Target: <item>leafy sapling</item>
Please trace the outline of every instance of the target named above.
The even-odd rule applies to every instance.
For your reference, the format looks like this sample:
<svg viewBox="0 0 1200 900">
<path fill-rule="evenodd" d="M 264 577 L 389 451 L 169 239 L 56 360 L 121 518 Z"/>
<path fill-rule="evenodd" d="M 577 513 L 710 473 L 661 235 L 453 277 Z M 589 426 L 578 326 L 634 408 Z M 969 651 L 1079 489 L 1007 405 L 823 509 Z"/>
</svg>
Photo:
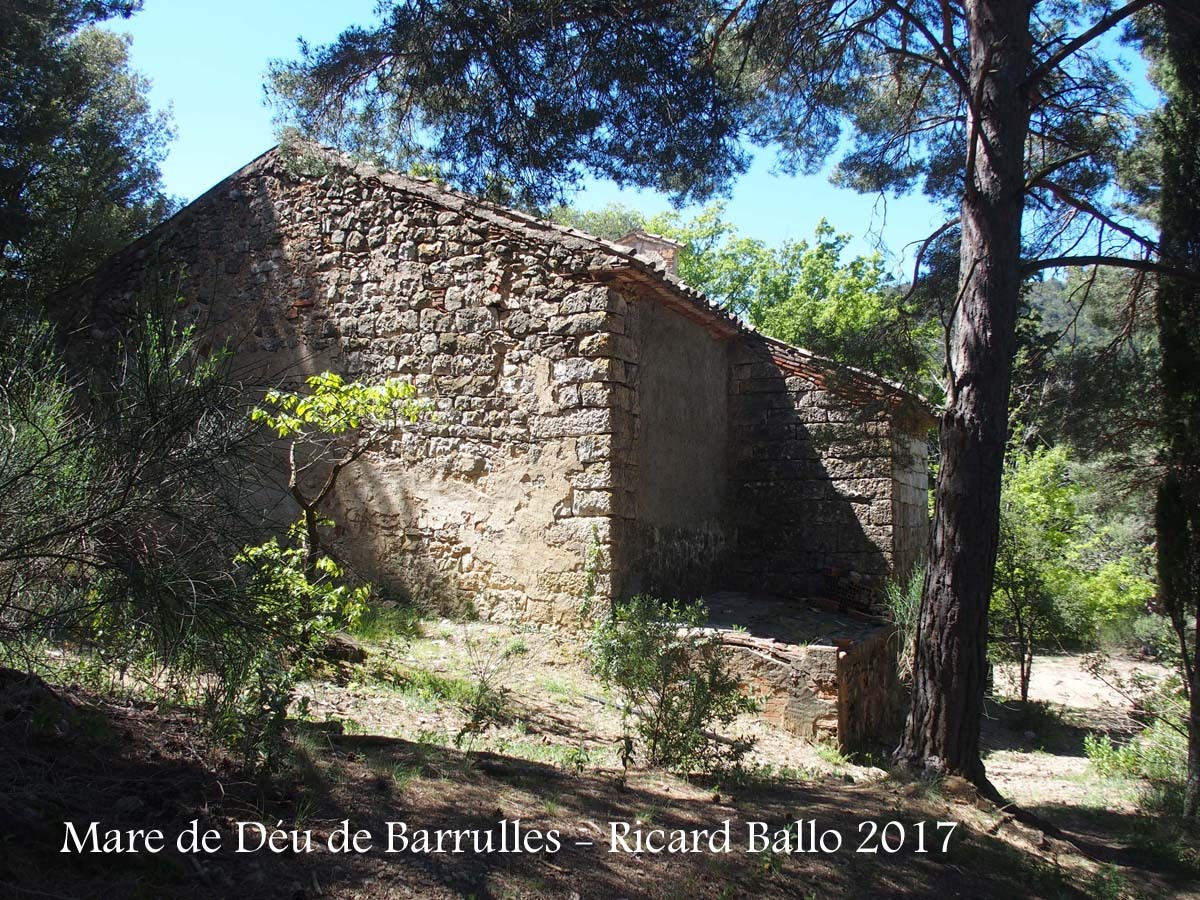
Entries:
<svg viewBox="0 0 1200 900">
<path fill-rule="evenodd" d="M 279 438 L 287 440 L 288 479 L 287 488 L 302 513 L 299 530 L 304 552 L 303 570 L 310 580 L 318 579 L 321 558 L 320 525 L 329 523 L 320 513 L 321 506 L 330 496 L 342 472 L 364 454 L 376 448 L 403 423 L 414 424 L 430 410 L 428 402 L 416 399 L 416 387 L 395 377 L 371 385 L 360 381 L 347 382 L 335 373 L 327 371 L 307 378 L 308 393 L 268 390 L 262 407 L 256 407 L 250 415 L 253 421 L 267 425 Z"/>
</svg>

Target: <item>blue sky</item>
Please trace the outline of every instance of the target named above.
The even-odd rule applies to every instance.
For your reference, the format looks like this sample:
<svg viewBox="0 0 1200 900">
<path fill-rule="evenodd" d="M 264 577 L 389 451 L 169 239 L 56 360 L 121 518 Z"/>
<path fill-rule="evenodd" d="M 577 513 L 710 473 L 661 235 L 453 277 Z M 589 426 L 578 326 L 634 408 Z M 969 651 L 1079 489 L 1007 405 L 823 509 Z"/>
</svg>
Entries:
<svg viewBox="0 0 1200 900">
<path fill-rule="evenodd" d="M 294 57 L 300 35 L 314 45 L 330 41 L 348 25 L 373 22 L 375 0 L 145 0 L 143 11 L 126 21 L 117 20 L 109 27 L 132 35 L 132 63 L 153 82 L 151 98 L 156 108 L 172 107 L 177 135 L 162 169 L 168 191 L 190 200 L 273 145 L 275 141 L 270 112 L 264 103 L 263 77 L 270 59 Z M 894 266 L 944 218 L 939 210 L 919 196 L 884 198 L 832 187 L 826 173 L 809 177 L 773 176 L 769 154 L 760 154 L 750 171 L 736 183 L 727 207 L 727 216 L 742 233 L 772 243 L 809 237 L 819 220 L 826 217 L 837 230 L 854 234 L 851 253 L 870 253 L 881 239 Z M 576 206 L 593 209 L 615 199 L 651 214 L 669 208 L 667 197 L 650 192 L 620 191 L 612 184 L 596 181 L 575 199 Z"/>
</svg>

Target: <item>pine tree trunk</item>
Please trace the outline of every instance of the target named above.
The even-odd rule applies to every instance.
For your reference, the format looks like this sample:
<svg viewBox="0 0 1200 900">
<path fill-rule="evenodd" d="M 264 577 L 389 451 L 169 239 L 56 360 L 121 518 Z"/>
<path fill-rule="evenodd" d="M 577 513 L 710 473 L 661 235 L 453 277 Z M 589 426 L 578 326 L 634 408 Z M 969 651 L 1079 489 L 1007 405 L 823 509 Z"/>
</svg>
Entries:
<svg viewBox="0 0 1200 900">
<path fill-rule="evenodd" d="M 959 289 L 951 319 L 947 404 L 940 425 L 941 454 L 930 555 L 920 615 L 911 708 L 897 758 L 911 767 L 960 774 L 981 785 L 987 784 L 978 743 L 986 678 L 987 616 L 997 549 L 1000 494 L 1020 285 L 1021 226 L 1024 194 L 1023 154 L 1029 116 L 1023 83 L 1029 72 L 1029 5 L 1023 0 L 967 0 L 972 104 L 962 218 Z"/>
<path fill-rule="evenodd" d="M 1159 595 L 1180 640 L 1185 678 L 1189 683 L 1189 742 L 1186 805 L 1189 815 L 1200 815 L 1200 666 L 1196 657 L 1200 649 L 1200 622 L 1188 629 L 1188 615 L 1197 615 L 1200 592 L 1200 364 L 1200 288 L 1194 280 L 1164 277 L 1158 283 L 1156 307 L 1162 362 L 1163 427 L 1165 476 L 1159 488 L 1156 513 Z M 1200 149 L 1196 146 L 1200 127 L 1200 31 L 1191 20 L 1169 9 L 1165 10 L 1166 62 L 1169 69 L 1167 103 L 1162 116 L 1163 173 L 1160 215 L 1161 251 L 1165 262 L 1200 273 L 1200 219 L 1195 208 L 1200 199 Z"/>
</svg>

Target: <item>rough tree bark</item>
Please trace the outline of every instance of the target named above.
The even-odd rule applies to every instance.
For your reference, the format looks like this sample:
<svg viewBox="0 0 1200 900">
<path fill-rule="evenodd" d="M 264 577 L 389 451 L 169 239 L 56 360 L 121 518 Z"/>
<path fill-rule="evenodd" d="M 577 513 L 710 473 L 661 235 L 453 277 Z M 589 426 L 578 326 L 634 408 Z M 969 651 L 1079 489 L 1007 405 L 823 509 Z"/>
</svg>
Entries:
<svg viewBox="0 0 1200 900">
<path fill-rule="evenodd" d="M 923 594 L 914 667 L 912 704 L 897 759 L 913 768 L 957 773 L 989 789 L 979 751 L 980 723 L 986 678 L 987 619 L 997 547 L 1000 493 L 1021 274 L 1021 228 L 1024 199 L 1023 154 L 1029 120 L 1026 80 L 1030 72 L 1029 4 L 1024 0 L 968 0 L 966 7 L 970 57 L 969 141 L 961 215 L 962 233 L 958 295 L 950 314 L 946 405 L 939 428 L 941 453 L 929 563 Z"/>
<path fill-rule="evenodd" d="M 1188 737 L 1189 743 L 1185 806 L 1188 816 L 1200 815 L 1200 662 L 1196 657 L 1200 650 L 1200 379 L 1200 287 L 1194 279 L 1162 277 L 1156 291 L 1156 312 L 1162 358 L 1163 426 L 1165 476 L 1159 486 L 1156 507 L 1159 597 L 1179 638 L 1189 699 Z M 1195 207 L 1200 197 L 1200 150 L 1196 144 L 1200 129 L 1200 31 L 1193 18 L 1170 6 L 1164 10 L 1168 100 L 1162 116 L 1163 175 L 1160 213 L 1161 255 L 1172 266 L 1200 273 L 1200 218 Z M 1198 617 L 1189 630 L 1188 614 Z"/>
</svg>

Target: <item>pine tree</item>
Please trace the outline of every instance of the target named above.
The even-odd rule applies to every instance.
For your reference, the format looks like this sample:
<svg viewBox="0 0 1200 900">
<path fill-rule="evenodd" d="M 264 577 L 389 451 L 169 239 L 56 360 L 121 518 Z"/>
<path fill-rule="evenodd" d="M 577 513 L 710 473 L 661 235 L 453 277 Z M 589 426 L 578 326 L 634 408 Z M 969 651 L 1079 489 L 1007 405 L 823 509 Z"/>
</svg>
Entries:
<svg viewBox="0 0 1200 900">
<path fill-rule="evenodd" d="M 949 218 L 924 244 L 919 257 L 957 241 L 958 287 L 942 299 L 949 355 L 935 521 L 915 665 L 913 706 L 899 757 L 916 766 L 958 772 L 986 785 L 979 745 L 987 634 L 1019 293 L 1024 277 L 1041 269 L 1101 262 L 1152 269 L 1154 243 L 1116 215 L 1105 192 L 1129 133 L 1124 82 L 1095 41 L 1153 1 L 1133 0 L 1124 6 L 1017 0 L 765 0 L 590 3 L 585 0 L 411 0 L 382 4 L 376 27 L 349 29 L 336 42 L 274 67 L 273 89 L 287 119 L 308 133 L 396 164 L 434 157 L 451 181 L 478 191 L 500 178 L 528 203 L 549 203 L 588 170 L 623 183 L 659 187 L 687 200 L 712 194 L 747 166 L 747 145 L 773 145 L 787 171 L 814 171 L 849 136 L 836 178 L 865 191 L 902 191 L 917 186 L 946 206 Z"/>
</svg>

